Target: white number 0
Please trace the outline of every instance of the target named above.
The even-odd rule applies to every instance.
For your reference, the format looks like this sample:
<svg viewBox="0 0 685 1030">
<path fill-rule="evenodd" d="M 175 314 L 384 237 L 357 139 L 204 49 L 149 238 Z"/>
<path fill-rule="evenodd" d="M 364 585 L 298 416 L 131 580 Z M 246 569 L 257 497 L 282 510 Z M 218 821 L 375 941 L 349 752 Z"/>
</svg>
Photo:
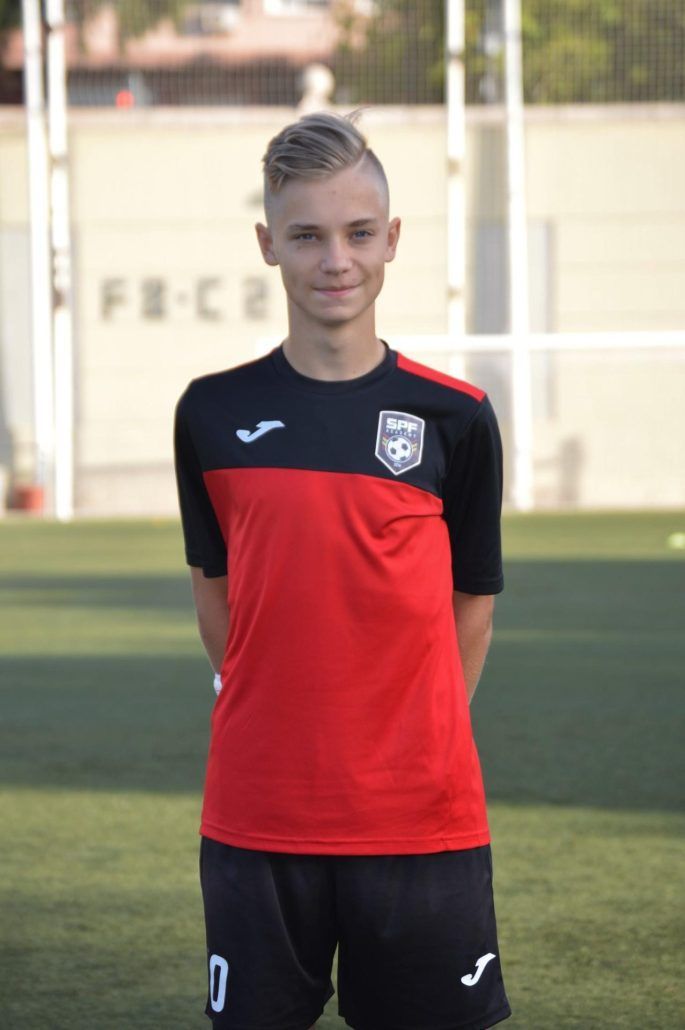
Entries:
<svg viewBox="0 0 685 1030">
<path fill-rule="evenodd" d="M 212 1011 L 219 1012 L 223 1011 L 225 1001 L 228 970 L 229 969 L 227 961 L 222 957 L 216 954 L 212 954 L 209 961 L 209 994 Z M 214 976 L 218 968 L 219 973 L 218 977 Z"/>
</svg>

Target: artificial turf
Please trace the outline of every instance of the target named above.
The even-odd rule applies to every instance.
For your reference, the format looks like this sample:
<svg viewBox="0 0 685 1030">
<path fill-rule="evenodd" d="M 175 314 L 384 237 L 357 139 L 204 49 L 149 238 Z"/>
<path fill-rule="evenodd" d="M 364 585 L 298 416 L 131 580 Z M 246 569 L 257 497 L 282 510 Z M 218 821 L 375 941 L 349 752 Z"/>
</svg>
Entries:
<svg viewBox="0 0 685 1030">
<path fill-rule="evenodd" d="M 205 986 L 204 930 L 197 872 L 198 818 L 212 694 L 210 668 L 198 641 L 179 525 L 174 521 L 77 521 L 69 525 L 6 519 L 0 526 L 0 1028 L 20 1030 L 203 1030 Z M 501 961 L 514 1016 L 503 1025 L 528 1030 L 618 1028 L 674 1030 L 683 1026 L 681 880 L 683 853 L 683 706 L 685 552 L 666 545 L 670 534 L 685 531 L 685 512 L 509 515 L 504 520 L 506 591 L 497 599 L 493 642 L 471 710 L 489 802 Z M 335 995 L 318 1024 L 322 1030 L 342 1027 Z"/>
</svg>

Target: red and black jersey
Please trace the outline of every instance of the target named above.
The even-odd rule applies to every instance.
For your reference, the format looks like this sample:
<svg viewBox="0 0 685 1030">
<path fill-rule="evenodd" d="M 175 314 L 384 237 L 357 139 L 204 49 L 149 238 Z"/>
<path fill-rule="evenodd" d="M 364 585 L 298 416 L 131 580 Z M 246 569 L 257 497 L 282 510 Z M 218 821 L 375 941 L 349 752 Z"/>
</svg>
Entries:
<svg viewBox="0 0 685 1030">
<path fill-rule="evenodd" d="M 502 449 L 496 418 L 487 396 L 478 388 L 410 360 L 387 346 L 383 361 L 366 375 L 350 380 L 325 381 L 304 376 L 291 366 L 281 348 L 241 366 L 193 380 L 177 403 L 175 426 L 176 470 L 187 562 L 212 577 L 228 575 L 229 634 L 221 672 L 223 687 L 213 709 L 201 833 L 224 843 L 261 850 L 330 854 L 424 853 L 478 846 L 490 842 L 481 773 L 473 736 L 452 611 L 452 590 L 491 595 L 503 589 L 500 536 Z"/>
</svg>

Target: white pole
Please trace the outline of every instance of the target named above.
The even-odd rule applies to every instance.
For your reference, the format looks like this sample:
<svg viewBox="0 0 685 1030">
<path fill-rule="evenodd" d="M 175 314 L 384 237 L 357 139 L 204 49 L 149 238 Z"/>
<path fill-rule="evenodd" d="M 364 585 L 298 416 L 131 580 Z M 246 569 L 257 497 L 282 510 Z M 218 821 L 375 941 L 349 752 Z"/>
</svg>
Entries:
<svg viewBox="0 0 685 1030">
<path fill-rule="evenodd" d="M 515 508 L 524 511 L 533 507 L 531 362 L 529 344 L 528 257 L 526 217 L 525 153 L 520 0 L 504 0 L 506 70 L 508 244 L 510 332 L 512 336 L 512 394 L 514 462 L 512 491 Z"/>
<path fill-rule="evenodd" d="M 49 135 L 52 164 L 51 187 L 53 267 L 53 317 L 55 348 L 55 375 L 54 379 L 56 452 L 55 457 L 55 516 L 62 521 L 69 521 L 74 515 L 74 409 L 73 369 L 71 262 L 67 128 L 67 108 L 64 0 L 46 0 L 46 18 L 48 26 L 48 67 Z"/>
<path fill-rule="evenodd" d="M 29 180 L 31 290 L 30 288 L 34 442 L 35 450 L 34 475 L 36 484 L 49 491 L 54 459 L 54 429 L 51 270 L 49 191 L 49 161 L 43 76 L 43 57 L 40 0 L 22 0 L 24 52 L 24 76 L 27 119 L 28 176 Z M 51 511 L 53 500 L 49 492 L 44 498 L 44 508 Z"/>
<path fill-rule="evenodd" d="M 448 335 L 454 343 L 455 354 L 450 363 L 450 372 L 459 378 L 464 376 L 464 361 L 463 340 L 465 333 L 465 207 L 464 184 L 465 128 L 464 42 L 464 0 L 447 0 L 447 105 L 447 232 L 448 236 L 447 273 L 447 311 Z"/>
</svg>

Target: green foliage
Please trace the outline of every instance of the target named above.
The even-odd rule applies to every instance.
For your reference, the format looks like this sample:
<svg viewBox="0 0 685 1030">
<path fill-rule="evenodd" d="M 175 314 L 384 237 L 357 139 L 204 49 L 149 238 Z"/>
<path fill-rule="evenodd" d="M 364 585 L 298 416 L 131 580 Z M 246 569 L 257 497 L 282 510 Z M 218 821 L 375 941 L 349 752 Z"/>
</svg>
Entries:
<svg viewBox="0 0 685 1030">
<path fill-rule="evenodd" d="M 0 0 L 0 33 L 8 29 L 17 27 L 21 22 L 21 0 Z"/>
<path fill-rule="evenodd" d="M 685 100 L 685 5 L 682 0 L 522 0 L 524 91 L 526 103 L 535 104 Z M 340 31 L 340 43 L 331 59 L 339 103 L 442 103 L 444 99 L 445 67 L 445 0 L 374 0 L 371 17 L 362 15 L 354 0 L 342 0 L 333 7 Z M 492 0 L 465 0 L 465 58 L 467 103 L 484 103 L 484 82 L 493 84 L 495 100 L 503 99 L 503 52 L 488 52 L 485 29 L 495 14 L 501 15 L 501 4 Z M 166 17 L 178 27 L 191 0 L 116 0 L 121 47 L 129 39 L 139 37 Z M 67 0 L 67 17 L 82 29 L 85 21 L 111 0 Z M 0 33 L 21 24 L 21 0 L 0 0 Z"/>
<path fill-rule="evenodd" d="M 685 6 L 681 0 L 521 0 L 525 102 L 536 104 L 637 101 L 673 101 L 685 99 Z M 374 13 L 368 20 L 357 15 L 351 2 L 340 7 L 341 42 L 333 61 L 341 101 L 363 103 L 441 103 L 444 97 L 445 59 L 445 5 L 437 0 L 377 0 Z M 466 102 L 481 103 L 484 76 L 494 76 L 499 101 L 503 98 L 503 53 L 486 53 L 485 30 L 488 7 L 486 0 L 466 0 L 465 23 Z"/>
<path fill-rule="evenodd" d="M 177 27 L 190 0 L 117 0 L 116 7 L 119 26 L 119 40 L 121 45 L 131 38 L 137 38 L 164 19 L 171 18 Z M 103 6 L 110 4 L 110 0 L 80 0 L 74 12 L 78 18 L 79 28 L 81 33 L 85 22 Z M 82 35 L 78 36 L 82 44 Z"/>
<path fill-rule="evenodd" d="M 342 39 L 332 62 L 339 88 L 347 103 L 442 103 L 444 90 L 445 5 L 441 0 L 423 0 L 419 3 L 408 0 L 377 0 L 374 15 L 369 19 L 359 15 L 354 4 L 350 1 L 338 7 L 337 16 Z"/>
<path fill-rule="evenodd" d="M 685 100 L 685 6 L 681 0 L 529 0 L 523 0 L 522 28 L 523 32 L 525 96 L 528 103 L 553 103 Z"/>
<path fill-rule="evenodd" d="M 175 25 L 179 26 L 184 12 L 191 0 L 115 0 L 119 24 L 119 33 L 120 45 L 128 39 L 139 37 L 164 18 L 171 18 Z M 66 0 L 65 9 L 67 20 L 79 24 L 79 45 L 83 46 L 82 32 L 85 22 L 96 14 L 100 8 L 111 3 L 111 0 Z M 22 22 L 21 0 L 0 0 L 0 33 L 20 26 Z"/>
<path fill-rule="evenodd" d="M 116 5 L 120 28 L 120 37 L 122 41 L 140 36 L 164 18 L 171 18 L 177 26 L 190 0 L 117 0 Z M 111 0 L 79 0 L 75 2 L 66 0 L 66 15 L 68 20 L 77 22 L 82 27 L 85 21 L 105 5 L 110 5 Z M 22 17 L 21 0 L 0 0 L 0 32 L 21 25 Z"/>
</svg>

